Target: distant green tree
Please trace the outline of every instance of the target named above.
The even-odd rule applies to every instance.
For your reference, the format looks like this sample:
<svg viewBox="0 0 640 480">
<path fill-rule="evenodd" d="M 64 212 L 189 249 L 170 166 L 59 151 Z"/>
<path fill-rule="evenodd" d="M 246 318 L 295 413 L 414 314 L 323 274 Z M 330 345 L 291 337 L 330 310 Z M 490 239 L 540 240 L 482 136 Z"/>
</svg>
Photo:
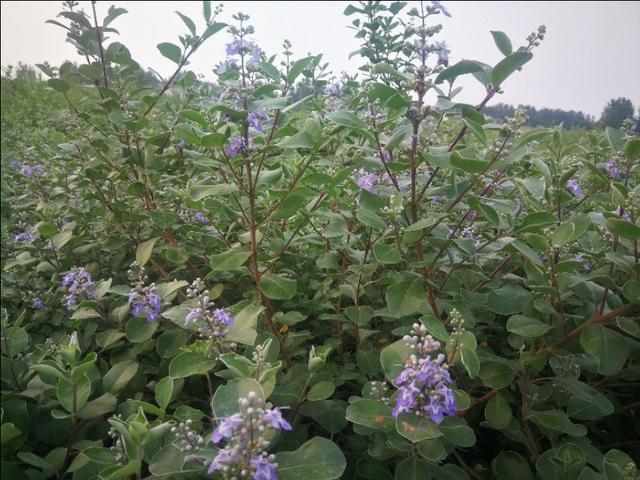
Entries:
<svg viewBox="0 0 640 480">
<path fill-rule="evenodd" d="M 610 127 L 618 130 L 622 125 L 623 121 L 628 118 L 633 118 L 634 114 L 634 108 L 633 103 L 629 99 L 622 97 L 610 100 L 605 107 L 603 111 L 599 122 L 603 128 L 606 127 Z"/>
</svg>

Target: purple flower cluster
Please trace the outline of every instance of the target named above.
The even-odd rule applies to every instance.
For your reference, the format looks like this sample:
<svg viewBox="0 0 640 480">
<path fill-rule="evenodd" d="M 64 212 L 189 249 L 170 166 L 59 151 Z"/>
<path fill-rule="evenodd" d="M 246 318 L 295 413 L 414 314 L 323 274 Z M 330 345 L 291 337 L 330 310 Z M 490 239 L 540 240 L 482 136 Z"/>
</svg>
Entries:
<svg viewBox="0 0 640 480">
<path fill-rule="evenodd" d="M 441 13 L 450 18 L 451 16 L 450 12 L 442 5 L 440 1 L 432 1 L 431 4 L 432 4 L 428 9 L 430 13 Z"/>
<path fill-rule="evenodd" d="M 45 306 L 43 302 L 39 297 L 35 297 L 32 302 L 32 308 L 39 310 L 44 309 Z"/>
<path fill-rule="evenodd" d="M 376 175 L 369 173 L 363 173 L 357 180 L 357 185 L 362 189 L 371 192 L 376 183 L 377 179 Z"/>
<path fill-rule="evenodd" d="M 131 309 L 131 312 L 134 317 L 140 317 L 145 316 L 148 322 L 152 323 L 158 321 L 160 317 L 162 302 L 160 297 L 155 293 L 156 289 L 155 284 L 151 284 L 140 291 L 136 290 L 130 293 L 128 298 L 128 302 Z"/>
<path fill-rule="evenodd" d="M 457 408 L 454 392 L 451 388 L 452 380 L 449 373 L 445 355 L 441 353 L 432 358 L 431 353 L 437 351 L 441 344 L 428 335 L 425 326 L 417 324 L 413 325 L 412 334 L 404 337 L 405 343 L 415 352 L 406 359 L 404 369 L 395 380 L 399 390 L 395 406 L 392 411 L 392 416 L 397 416 L 402 412 L 413 413 L 420 416 L 428 415 L 434 423 L 439 424 L 445 416 L 455 415 Z"/>
<path fill-rule="evenodd" d="M 265 109 L 259 109 L 249 113 L 247 119 L 249 125 L 258 132 L 263 133 L 263 128 L 262 121 L 268 120 L 268 115 Z"/>
<path fill-rule="evenodd" d="M 196 212 L 195 216 L 194 214 L 194 219 L 198 222 L 202 224 L 209 224 L 209 221 L 205 214 L 201 212 Z"/>
<path fill-rule="evenodd" d="M 340 96 L 341 92 L 340 85 L 338 84 L 330 84 L 330 85 L 323 87 L 321 91 L 324 94 L 331 96 Z"/>
<path fill-rule="evenodd" d="M 567 181 L 566 186 L 574 196 L 578 196 L 582 195 L 582 191 L 580 186 L 577 180 L 575 179 L 569 179 L 571 180 Z"/>
<path fill-rule="evenodd" d="M 215 308 L 215 303 L 209 300 L 209 293 L 205 288 L 204 284 L 200 278 L 197 278 L 187 290 L 187 297 L 192 298 L 197 298 L 197 303 L 196 307 L 190 310 L 185 319 L 185 325 L 192 323 L 201 323 L 204 325 L 198 330 L 211 339 L 222 339 L 227 335 L 228 329 L 233 325 L 233 319 L 229 313 L 223 308 Z"/>
<path fill-rule="evenodd" d="M 45 176 L 45 172 L 44 168 L 40 165 L 36 165 L 32 166 L 26 164 L 20 165 L 19 172 L 22 174 L 30 178 L 37 177 L 37 178 Z"/>
<path fill-rule="evenodd" d="M 250 478 L 256 480 L 277 480 L 275 456 L 266 453 L 270 443 L 265 434 L 267 429 L 291 431 L 292 427 L 283 417 L 280 410 L 276 407 L 266 406 L 263 400 L 253 392 L 249 392 L 246 398 L 239 398 L 240 412 L 219 420 L 218 426 L 214 430 L 211 437 L 212 442 L 217 444 L 226 439 L 227 445 L 221 449 L 209 466 L 208 473 L 220 472 L 225 479 L 238 478 Z"/>
<path fill-rule="evenodd" d="M 235 38 L 231 43 L 227 44 L 226 49 L 227 57 L 240 56 L 244 58 L 244 65 L 248 67 L 253 67 L 256 63 L 261 61 L 263 52 L 255 42 L 239 38 Z M 224 74 L 229 69 L 239 69 L 238 60 L 232 58 L 228 58 L 217 68 L 216 72 L 220 75 Z"/>
<path fill-rule="evenodd" d="M 245 142 L 243 138 L 238 137 L 231 140 L 228 145 L 226 149 L 226 154 L 229 158 L 234 157 L 240 153 L 240 152 L 245 151 L 253 147 L 253 143 L 251 139 L 249 139 L 248 146 Z"/>
<path fill-rule="evenodd" d="M 37 233 L 25 231 L 18 234 L 15 234 L 12 238 L 12 245 L 16 245 L 20 243 L 31 244 L 35 241 L 37 237 Z"/>
<path fill-rule="evenodd" d="M 84 299 L 91 300 L 95 298 L 95 294 L 94 289 L 95 285 L 89 272 L 83 267 L 74 267 L 64 276 L 61 282 L 61 285 L 67 287 L 68 294 L 64 298 L 64 304 L 68 310 L 71 310 L 76 303 L 78 299 Z"/>
<path fill-rule="evenodd" d="M 620 180 L 624 178 L 624 174 L 613 159 L 609 159 L 605 164 L 604 167 L 610 177 L 614 179 Z"/>
<path fill-rule="evenodd" d="M 579 254 L 576 254 L 574 257 L 575 260 L 579 262 L 584 262 L 582 266 L 584 270 L 588 272 L 589 271 L 591 270 L 591 265 L 584 260 L 583 255 Z"/>
<path fill-rule="evenodd" d="M 448 66 L 449 60 L 449 56 L 451 52 L 446 43 L 444 41 L 435 43 L 435 48 L 438 54 L 438 65 Z"/>
</svg>

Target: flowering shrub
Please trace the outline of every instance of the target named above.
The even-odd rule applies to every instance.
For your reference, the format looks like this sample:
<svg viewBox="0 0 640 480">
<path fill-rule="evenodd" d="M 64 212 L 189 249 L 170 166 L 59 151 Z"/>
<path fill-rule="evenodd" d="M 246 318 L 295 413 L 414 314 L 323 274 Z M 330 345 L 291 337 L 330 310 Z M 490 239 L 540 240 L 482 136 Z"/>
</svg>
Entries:
<svg viewBox="0 0 640 480">
<path fill-rule="evenodd" d="M 118 38 L 117 19 L 126 9 L 93 4 L 87 12 L 67 1 L 57 20 L 83 64 L 39 65 L 48 81 L 2 78 L 2 474 L 8 478 L 109 479 L 127 478 L 350 479 L 632 479 L 638 476 L 640 426 L 637 401 L 640 301 L 640 139 L 630 129 L 582 132 L 529 128 L 523 111 L 496 125 L 481 112 L 517 75 L 524 76 L 547 31 L 539 26 L 517 47 L 503 31 L 490 32 L 502 59 L 492 66 L 448 47 L 443 22 L 456 22 L 456 4 L 358 1 L 344 9 L 361 44 L 351 57 L 363 61 L 357 75 L 334 76 L 319 53 L 296 59 L 296 46 L 284 40 L 282 53 L 263 51 L 247 14 L 228 15 L 205 1 L 200 22 L 178 13 L 186 28 L 177 41 L 158 44 L 161 60 L 175 65 L 171 76 L 152 82 Z M 226 43 L 226 58 L 211 60 L 216 82 L 211 84 L 188 69 L 203 42 Z M 459 101 L 457 79 L 465 74 L 479 81 L 486 93 L 475 105 Z"/>
</svg>

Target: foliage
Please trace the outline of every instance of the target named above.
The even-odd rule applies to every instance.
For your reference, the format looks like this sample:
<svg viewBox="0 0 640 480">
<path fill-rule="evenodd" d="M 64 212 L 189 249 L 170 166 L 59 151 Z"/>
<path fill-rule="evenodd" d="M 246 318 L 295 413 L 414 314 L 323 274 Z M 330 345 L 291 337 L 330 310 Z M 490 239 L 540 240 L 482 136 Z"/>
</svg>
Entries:
<svg viewBox="0 0 640 480">
<path fill-rule="evenodd" d="M 567 129 L 584 128 L 590 129 L 594 127 L 595 122 L 593 117 L 580 111 L 567 111 L 559 109 L 542 108 L 538 109 L 529 105 L 521 105 L 517 108 L 523 108 L 528 116 L 527 125 L 534 127 L 552 127 L 557 126 L 562 123 L 563 127 Z M 487 106 L 484 110 L 485 114 L 497 121 L 503 122 L 507 118 L 515 114 L 516 108 L 507 104 L 499 103 L 493 106 Z"/>
<path fill-rule="evenodd" d="M 621 97 L 619 98 L 610 100 L 604 108 L 600 118 L 600 123 L 602 127 L 610 127 L 616 129 L 621 128 L 625 119 L 633 119 L 634 113 L 634 108 L 632 102 L 627 98 Z"/>
<path fill-rule="evenodd" d="M 200 23 L 178 13 L 186 29 L 176 42 L 157 45 L 163 61 L 174 63 L 176 71 L 158 86 L 143 84 L 140 66 L 117 39 L 114 24 L 126 9 L 111 7 L 100 22 L 95 3 L 89 16 L 69 1 L 57 21 L 85 62 L 76 69 L 41 65 L 47 84 L 28 78 L 2 78 L 2 475 L 13 479 L 224 478 L 234 474 L 246 478 L 371 479 L 637 479 L 640 427 L 638 416 L 640 280 L 640 140 L 627 128 L 588 132 L 525 128 L 521 109 L 501 125 L 487 121 L 482 108 L 530 61 L 545 32 L 542 26 L 516 48 L 504 32 L 491 32 L 503 59 L 494 66 L 468 59 L 450 65 L 448 45 L 433 38 L 442 30 L 433 19 L 450 14 L 438 1 L 410 9 L 405 2 L 359 2 L 344 10 L 363 46 L 354 54 L 365 60 L 358 77 L 332 78 L 320 54 L 294 59 L 292 44 L 285 42 L 281 64 L 260 49 L 246 15 L 234 14 L 232 27 L 219 21 L 220 10 L 205 2 Z M 215 85 L 200 82 L 187 65 L 204 41 L 220 41 L 224 28 L 231 36 Z M 456 78 L 470 74 L 487 89 L 477 106 L 457 102 Z M 424 100 L 431 89 L 439 96 L 434 106 Z"/>
</svg>

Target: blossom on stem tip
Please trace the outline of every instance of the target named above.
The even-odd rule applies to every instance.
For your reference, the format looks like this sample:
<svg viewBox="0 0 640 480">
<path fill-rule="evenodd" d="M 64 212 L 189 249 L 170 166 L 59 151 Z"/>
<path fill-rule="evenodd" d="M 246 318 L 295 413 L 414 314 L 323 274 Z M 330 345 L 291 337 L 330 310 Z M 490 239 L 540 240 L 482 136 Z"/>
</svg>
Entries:
<svg viewBox="0 0 640 480">
<path fill-rule="evenodd" d="M 414 324 L 411 335 L 404 336 L 404 341 L 414 352 L 406 359 L 404 368 L 394 381 L 399 387 L 399 393 L 391 415 L 396 416 L 403 412 L 415 414 L 421 416 L 428 415 L 433 422 L 437 424 L 441 422 L 445 415 L 455 415 L 457 408 L 454 392 L 450 387 L 452 382 L 445 355 L 441 353 L 432 358 L 431 354 L 440 348 L 440 343 L 434 340 L 427 332 L 426 328 L 422 325 Z"/>
</svg>

